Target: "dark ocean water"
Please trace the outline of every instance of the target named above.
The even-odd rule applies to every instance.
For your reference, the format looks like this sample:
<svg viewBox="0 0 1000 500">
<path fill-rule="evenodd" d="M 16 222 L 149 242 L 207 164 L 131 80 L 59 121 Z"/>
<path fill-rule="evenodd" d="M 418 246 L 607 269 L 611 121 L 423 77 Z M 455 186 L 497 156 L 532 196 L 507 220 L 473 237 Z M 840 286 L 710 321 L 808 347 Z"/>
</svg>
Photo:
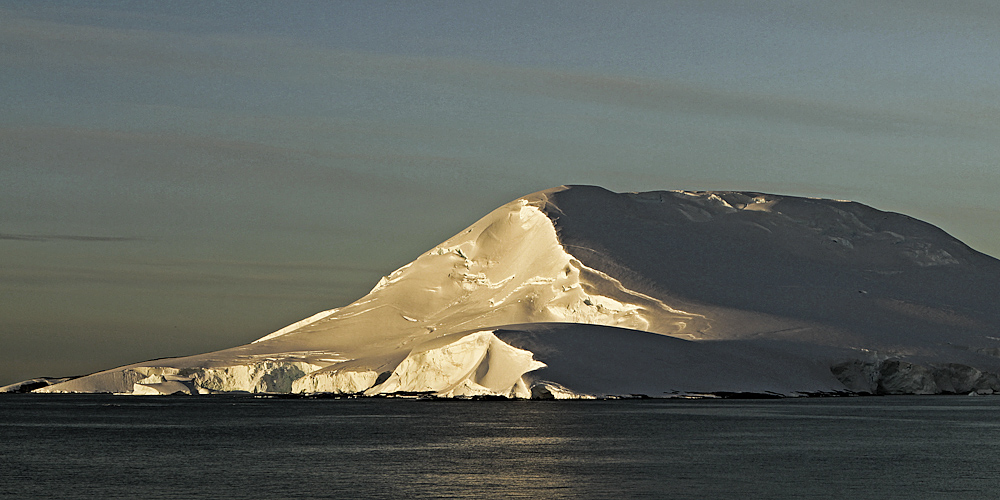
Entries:
<svg viewBox="0 0 1000 500">
<path fill-rule="evenodd" d="M 547 498 L 659 498 L 694 499 L 821 498 L 1000 499 L 1000 397 L 909 397 L 748 400 L 543 402 L 289 399 L 256 399 L 250 396 L 152 397 L 85 395 L 2 395 L 0 405 L 0 498 L 92 499 Z"/>
</svg>

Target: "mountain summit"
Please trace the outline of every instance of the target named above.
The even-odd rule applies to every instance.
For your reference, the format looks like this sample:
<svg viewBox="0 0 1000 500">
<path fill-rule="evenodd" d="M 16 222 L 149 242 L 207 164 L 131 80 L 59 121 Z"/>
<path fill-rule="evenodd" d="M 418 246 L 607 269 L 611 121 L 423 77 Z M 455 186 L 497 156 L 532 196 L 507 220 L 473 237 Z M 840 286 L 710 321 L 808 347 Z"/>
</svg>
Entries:
<svg viewBox="0 0 1000 500">
<path fill-rule="evenodd" d="M 705 393 L 1000 393 L 1000 261 L 973 250 L 940 229 L 915 219 L 852 202 L 741 192 L 662 191 L 618 194 L 593 186 L 564 186 L 528 195 L 503 206 L 381 280 L 368 295 L 344 307 L 324 311 L 245 345 L 201 355 L 138 363 L 47 386 L 36 392 L 103 392 L 149 394 L 234 392 L 406 394 L 420 393 L 443 396 L 580 397 L 642 394 L 655 397 Z"/>
</svg>

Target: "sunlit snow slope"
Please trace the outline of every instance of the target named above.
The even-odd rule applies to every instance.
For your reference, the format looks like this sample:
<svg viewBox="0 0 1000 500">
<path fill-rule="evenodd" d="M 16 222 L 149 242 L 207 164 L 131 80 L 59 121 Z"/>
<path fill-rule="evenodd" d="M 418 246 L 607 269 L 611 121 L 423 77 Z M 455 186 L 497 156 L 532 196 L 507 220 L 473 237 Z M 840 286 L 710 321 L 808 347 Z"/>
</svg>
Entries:
<svg viewBox="0 0 1000 500">
<path fill-rule="evenodd" d="M 539 192 L 508 203 L 384 279 L 367 295 L 345 307 L 322 312 L 244 346 L 196 356 L 158 360 L 119 368 L 41 388 L 35 392 L 206 393 L 225 391 L 378 394 L 424 393 L 448 396 L 570 397 L 642 394 L 653 396 L 692 393 L 748 392 L 788 394 L 845 391 L 880 393 L 1000 392 L 1000 312 L 1000 261 L 974 251 L 930 224 L 855 203 L 736 192 L 660 192 L 616 194 L 598 187 L 571 186 Z"/>
</svg>

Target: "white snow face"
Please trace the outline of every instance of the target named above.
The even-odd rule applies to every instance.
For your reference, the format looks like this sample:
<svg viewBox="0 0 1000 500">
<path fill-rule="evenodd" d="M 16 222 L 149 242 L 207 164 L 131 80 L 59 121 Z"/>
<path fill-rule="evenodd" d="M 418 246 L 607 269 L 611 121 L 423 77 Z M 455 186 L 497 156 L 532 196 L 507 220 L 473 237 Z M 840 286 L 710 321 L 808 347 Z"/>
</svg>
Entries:
<svg viewBox="0 0 1000 500">
<path fill-rule="evenodd" d="M 498 209 L 469 228 L 384 278 L 367 296 L 343 308 L 314 316 L 314 320 L 293 329 L 283 329 L 254 342 L 263 343 L 285 337 L 328 334 L 349 327 L 365 342 L 372 341 L 371 328 L 377 325 L 404 339 L 419 337 L 434 332 L 436 336 L 490 326 L 518 323 L 547 322 L 569 322 L 609 325 L 683 335 L 702 319 L 699 315 L 675 309 L 652 297 L 626 289 L 613 277 L 583 265 L 564 249 L 558 238 L 552 221 L 534 203 L 521 199 Z"/>
<path fill-rule="evenodd" d="M 346 306 L 321 312 L 243 346 L 206 354 L 127 366 L 42 388 L 38 392 L 199 393 L 232 391 L 367 394 L 423 393 L 444 396 L 531 396 L 572 397 L 639 392 L 654 395 L 690 391 L 828 392 L 847 389 L 829 370 L 850 359 L 876 367 L 889 358 L 920 364 L 947 363 L 974 366 L 987 376 L 1000 370 L 1000 320 L 993 306 L 1000 298 L 1000 264 L 927 224 L 853 203 L 748 193 L 670 191 L 618 194 L 594 187 L 574 186 L 538 192 L 502 206 L 463 231 L 382 279 L 369 294 Z M 567 325 L 525 337 L 496 334 L 512 325 L 546 323 Z M 658 334 L 629 344 L 627 330 Z M 739 352 L 753 352 L 768 357 L 763 366 Z M 588 366 L 571 363 L 575 352 L 592 361 Z M 605 359 L 591 345 L 596 342 L 615 355 Z M 643 351 L 630 358 L 626 345 Z M 934 387 L 966 387 L 944 382 Z"/>
</svg>

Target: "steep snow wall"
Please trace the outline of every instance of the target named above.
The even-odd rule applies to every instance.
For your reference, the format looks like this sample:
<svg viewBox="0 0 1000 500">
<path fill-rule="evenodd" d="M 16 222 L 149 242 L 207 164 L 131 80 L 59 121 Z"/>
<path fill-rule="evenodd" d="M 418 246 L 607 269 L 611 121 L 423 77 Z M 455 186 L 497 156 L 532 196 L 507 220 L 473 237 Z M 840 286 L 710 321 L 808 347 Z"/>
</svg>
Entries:
<svg viewBox="0 0 1000 500">
<path fill-rule="evenodd" d="M 158 360 L 161 364 L 148 365 L 142 364 L 119 368 L 45 387 L 34 391 L 42 393 L 95 392 L 126 394 L 170 394 L 175 392 L 198 393 L 226 392 L 279 393 L 291 392 L 293 382 L 305 374 L 317 370 L 319 366 L 299 361 L 245 360 L 241 363 L 222 366 L 199 366 L 198 359 L 177 359 Z M 182 383 L 186 390 L 177 385 Z"/>
<path fill-rule="evenodd" d="M 242 364 L 225 366 L 180 368 L 160 366 L 131 366 L 91 376 L 84 386 L 69 383 L 56 387 L 47 387 L 38 392 L 94 392 L 92 388 L 99 384 L 103 392 L 140 395 L 207 394 L 223 392 L 276 393 L 313 393 L 320 392 L 370 395 L 404 393 L 419 393 L 446 397 L 491 395 L 526 399 L 532 394 L 523 377 L 526 373 L 546 366 L 532 358 L 532 352 L 512 347 L 500 340 L 489 330 L 448 335 L 417 345 L 380 381 L 378 372 L 361 368 L 355 363 L 346 363 L 336 369 L 317 372 L 318 366 L 306 363 L 269 360 L 246 361 Z"/>
<path fill-rule="evenodd" d="M 399 364 L 386 381 L 365 391 L 367 395 L 401 393 L 429 393 L 444 397 L 465 396 L 496 395 L 511 397 L 528 398 L 531 394 L 522 377 L 528 372 L 545 367 L 543 363 L 534 360 L 531 352 L 512 347 L 497 338 L 492 331 L 481 331 L 468 334 L 450 335 L 433 340 L 415 349 Z"/>
</svg>

